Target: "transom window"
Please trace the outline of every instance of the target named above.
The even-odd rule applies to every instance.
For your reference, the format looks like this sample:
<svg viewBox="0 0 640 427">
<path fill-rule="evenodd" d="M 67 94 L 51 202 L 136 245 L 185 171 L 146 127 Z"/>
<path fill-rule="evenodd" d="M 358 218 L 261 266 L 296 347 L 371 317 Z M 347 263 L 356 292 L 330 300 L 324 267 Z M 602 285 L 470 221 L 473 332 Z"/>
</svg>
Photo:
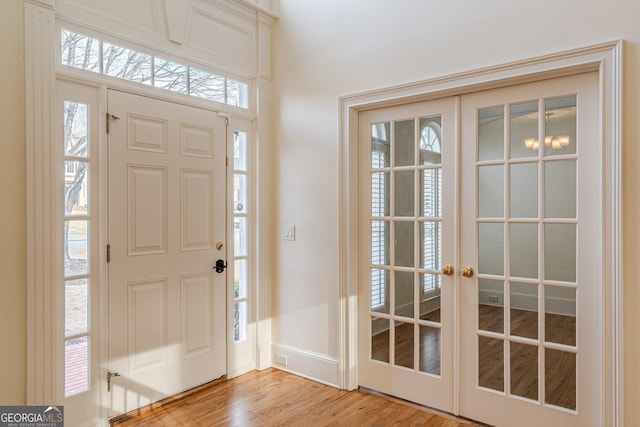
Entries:
<svg viewBox="0 0 640 427">
<path fill-rule="evenodd" d="M 130 81 L 215 102 L 247 109 L 249 105 L 248 96 L 249 91 L 248 84 L 223 76 L 177 62 L 90 37 L 67 29 L 61 29 L 61 64 L 68 66 Z"/>
</svg>

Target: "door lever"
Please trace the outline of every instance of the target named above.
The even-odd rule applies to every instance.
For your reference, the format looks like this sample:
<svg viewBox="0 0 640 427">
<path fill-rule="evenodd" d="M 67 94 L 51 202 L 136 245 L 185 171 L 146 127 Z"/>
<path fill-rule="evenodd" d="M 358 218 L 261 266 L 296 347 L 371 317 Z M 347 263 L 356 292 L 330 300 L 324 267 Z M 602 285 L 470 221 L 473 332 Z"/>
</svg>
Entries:
<svg viewBox="0 0 640 427">
<path fill-rule="evenodd" d="M 218 259 L 214 268 L 217 273 L 222 273 L 227 268 L 227 264 L 224 260 L 220 259 Z"/>
</svg>

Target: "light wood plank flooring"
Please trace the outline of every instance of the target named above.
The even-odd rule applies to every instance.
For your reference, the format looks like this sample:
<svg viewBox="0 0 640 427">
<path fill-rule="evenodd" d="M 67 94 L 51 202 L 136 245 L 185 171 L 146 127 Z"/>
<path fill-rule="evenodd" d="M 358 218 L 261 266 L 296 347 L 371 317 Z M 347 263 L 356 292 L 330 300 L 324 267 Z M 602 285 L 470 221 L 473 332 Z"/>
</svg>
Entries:
<svg viewBox="0 0 640 427">
<path fill-rule="evenodd" d="M 181 399 L 154 406 L 113 424 L 115 426 L 243 426 L 316 426 L 424 426 L 443 427 L 476 426 L 474 423 L 424 409 L 416 405 L 390 398 L 360 391 L 347 392 L 274 369 L 270 369 L 260 372 L 252 372 L 225 382 L 203 388 Z"/>
<path fill-rule="evenodd" d="M 544 353 L 546 367 L 544 377 L 546 392 L 544 402 L 571 409 L 576 409 L 576 358 L 575 353 L 546 349 Z M 510 342 L 510 356 L 511 376 L 510 393 L 533 400 L 538 400 L 539 381 L 538 376 L 538 347 L 514 342 Z M 389 331 L 384 331 L 372 337 L 372 359 L 388 363 L 390 359 L 390 348 L 395 350 L 395 365 L 413 369 L 414 359 L 414 323 L 396 323 L 394 345 L 390 346 Z M 504 341 L 498 339 L 479 337 L 479 384 L 484 387 L 504 392 Z M 441 338 L 439 329 L 420 326 L 419 333 L 420 344 L 419 371 L 440 375 Z M 576 345 L 576 325 L 574 317 L 546 313 L 545 317 L 546 331 L 546 341 L 572 346 Z M 522 310 L 512 309 L 510 313 L 512 336 L 538 339 L 538 313 Z M 500 333 L 504 333 L 504 307 L 479 305 L 479 326 L 481 330 Z M 440 322 L 440 309 L 421 317 L 424 320 Z"/>
</svg>

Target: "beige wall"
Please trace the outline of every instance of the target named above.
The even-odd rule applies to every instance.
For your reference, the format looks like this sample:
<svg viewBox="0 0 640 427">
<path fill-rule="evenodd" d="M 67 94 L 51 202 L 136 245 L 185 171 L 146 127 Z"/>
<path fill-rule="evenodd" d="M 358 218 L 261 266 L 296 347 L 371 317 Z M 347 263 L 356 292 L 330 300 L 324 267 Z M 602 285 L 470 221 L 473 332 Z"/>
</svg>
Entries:
<svg viewBox="0 0 640 427">
<path fill-rule="evenodd" d="M 338 333 L 338 251 L 339 153 L 338 136 L 340 96 L 431 78 L 623 38 L 627 41 L 625 50 L 624 153 L 625 252 L 626 390 L 626 426 L 640 425 L 640 338 L 636 325 L 640 324 L 640 291 L 636 283 L 640 266 L 637 260 L 640 253 L 640 177 L 638 139 L 639 126 L 640 72 L 638 61 L 640 50 L 640 3 L 635 0 L 566 0 L 462 1 L 438 0 L 426 2 L 421 0 L 324 0 L 320 1 L 274 0 L 275 9 L 280 15 L 274 35 L 274 140 L 277 144 L 276 205 L 276 225 L 297 224 L 297 240 L 291 243 L 277 239 L 274 299 L 274 342 L 284 345 L 333 357 L 339 356 Z"/>
<path fill-rule="evenodd" d="M 0 224 L 0 385 L 0 404 L 22 404 L 26 402 L 26 287 L 25 196 L 26 192 L 24 85 L 23 36 L 23 8 L 21 0 L 2 1 L 0 12 L 0 51 L 4 59 L 0 76 L 0 133 L 0 176 L 2 204 L 2 212 Z"/>
</svg>

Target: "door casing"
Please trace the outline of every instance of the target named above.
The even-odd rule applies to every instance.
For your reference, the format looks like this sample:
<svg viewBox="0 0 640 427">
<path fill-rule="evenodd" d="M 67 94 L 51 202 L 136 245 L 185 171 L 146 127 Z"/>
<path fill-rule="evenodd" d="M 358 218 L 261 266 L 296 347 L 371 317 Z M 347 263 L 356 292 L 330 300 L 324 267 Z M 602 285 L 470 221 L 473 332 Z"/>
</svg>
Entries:
<svg viewBox="0 0 640 427">
<path fill-rule="evenodd" d="M 599 125 L 603 148 L 603 223 L 605 256 L 603 260 L 604 325 L 605 337 L 603 411 L 602 425 L 623 425 L 623 379 L 622 218 L 622 134 L 622 40 L 593 46 L 426 81 L 347 96 L 340 99 L 340 159 L 341 163 L 340 188 L 340 302 L 340 361 L 341 387 L 352 390 L 358 387 L 358 255 L 358 176 L 359 112 L 381 107 L 457 95 L 594 71 L 599 73 Z M 459 415 L 459 406 L 455 404 L 454 413 Z"/>
<path fill-rule="evenodd" d="M 260 230 L 260 235 L 251 236 L 251 244 L 256 247 L 250 267 L 256 272 L 252 285 L 255 295 L 268 302 L 270 297 L 271 230 L 271 136 L 268 124 L 270 120 L 271 75 L 262 75 L 259 80 L 256 66 L 250 97 L 251 107 L 247 110 L 221 104 L 213 106 L 209 101 L 186 98 L 180 94 L 159 91 L 151 87 L 62 66 L 58 57 L 60 25 L 68 25 L 96 36 L 102 34 L 112 41 L 118 40 L 117 33 L 124 37 L 129 28 L 114 32 L 107 30 L 110 24 L 104 21 L 105 27 L 97 27 L 73 18 L 68 11 L 57 10 L 54 0 L 36 0 L 24 2 L 25 91 L 27 196 L 26 238 L 27 244 L 27 316 L 26 403 L 31 404 L 59 404 L 58 384 L 61 377 L 58 367 L 60 358 L 56 349 L 56 323 L 50 320 L 60 314 L 61 302 L 56 292 L 59 269 L 54 260 L 61 243 L 54 219 L 57 211 L 56 200 L 57 155 L 53 148 L 57 139 L 55 118 L 56 79 L 82 84 L 99 93 L 99 112 L 102 118 L 106 110 L 106 87 L 158 98 L 172 102 L 225 112 L 226 116 L 243 122 L 243 128 L 252 134 L 252 141 L 260 141 L 260 156 L 256 156 L 254 188 L 260 183 L 260 196 L 255 195 L 255 214 L 251 214 L 256 230 Z M 250 346 L 255 367 L 262 369 L 271 366 L 271 307 L 263 302 L 254 304 L 256 318 L 262 319 Z M 258 12 L 260 31 L 256 33 L 257 40 L 269 40 L 275 16 L 263 10 Z M 107 206 L 104 191 L 107 177 L 100 175 L 99 180 L 100 206 Z M 269 43 L 260 43 L 260 70 L 268 58 Z M 100 282 L 106 282 L 105 251 L 101 251 Z M 106 247 L 106 227 L 101 223 L 100 247 Z M 99 168 L 106 171 L 106 156 L 101 147 Z M 101 360 L 106 360 L 104 342 L 99 351 Z M 106 335 L 107 327 L 102 325 L 99 332 L 102 340 Z M 157 46 L 156 52 L 169 54 L 165 47 Z M 100 299 L 104 300 L 106 287 L 100 287 Z M 173 52 L 172 57 L 177 59 L 185 55 Z M 246 3 L 247 10 L 256 11 L 254 6 Z M 102 119 L 99 125 L 101 134 L 105 131 Z M 197 57 L 190 56 L 186 61 L 198 61 Z M 105 376 L 100 375 L 106 391 Z M 258 147 L 252 146 L 252 156 Z M 261 111 L 259 121 L 256 112 Z"/>
</svg>

